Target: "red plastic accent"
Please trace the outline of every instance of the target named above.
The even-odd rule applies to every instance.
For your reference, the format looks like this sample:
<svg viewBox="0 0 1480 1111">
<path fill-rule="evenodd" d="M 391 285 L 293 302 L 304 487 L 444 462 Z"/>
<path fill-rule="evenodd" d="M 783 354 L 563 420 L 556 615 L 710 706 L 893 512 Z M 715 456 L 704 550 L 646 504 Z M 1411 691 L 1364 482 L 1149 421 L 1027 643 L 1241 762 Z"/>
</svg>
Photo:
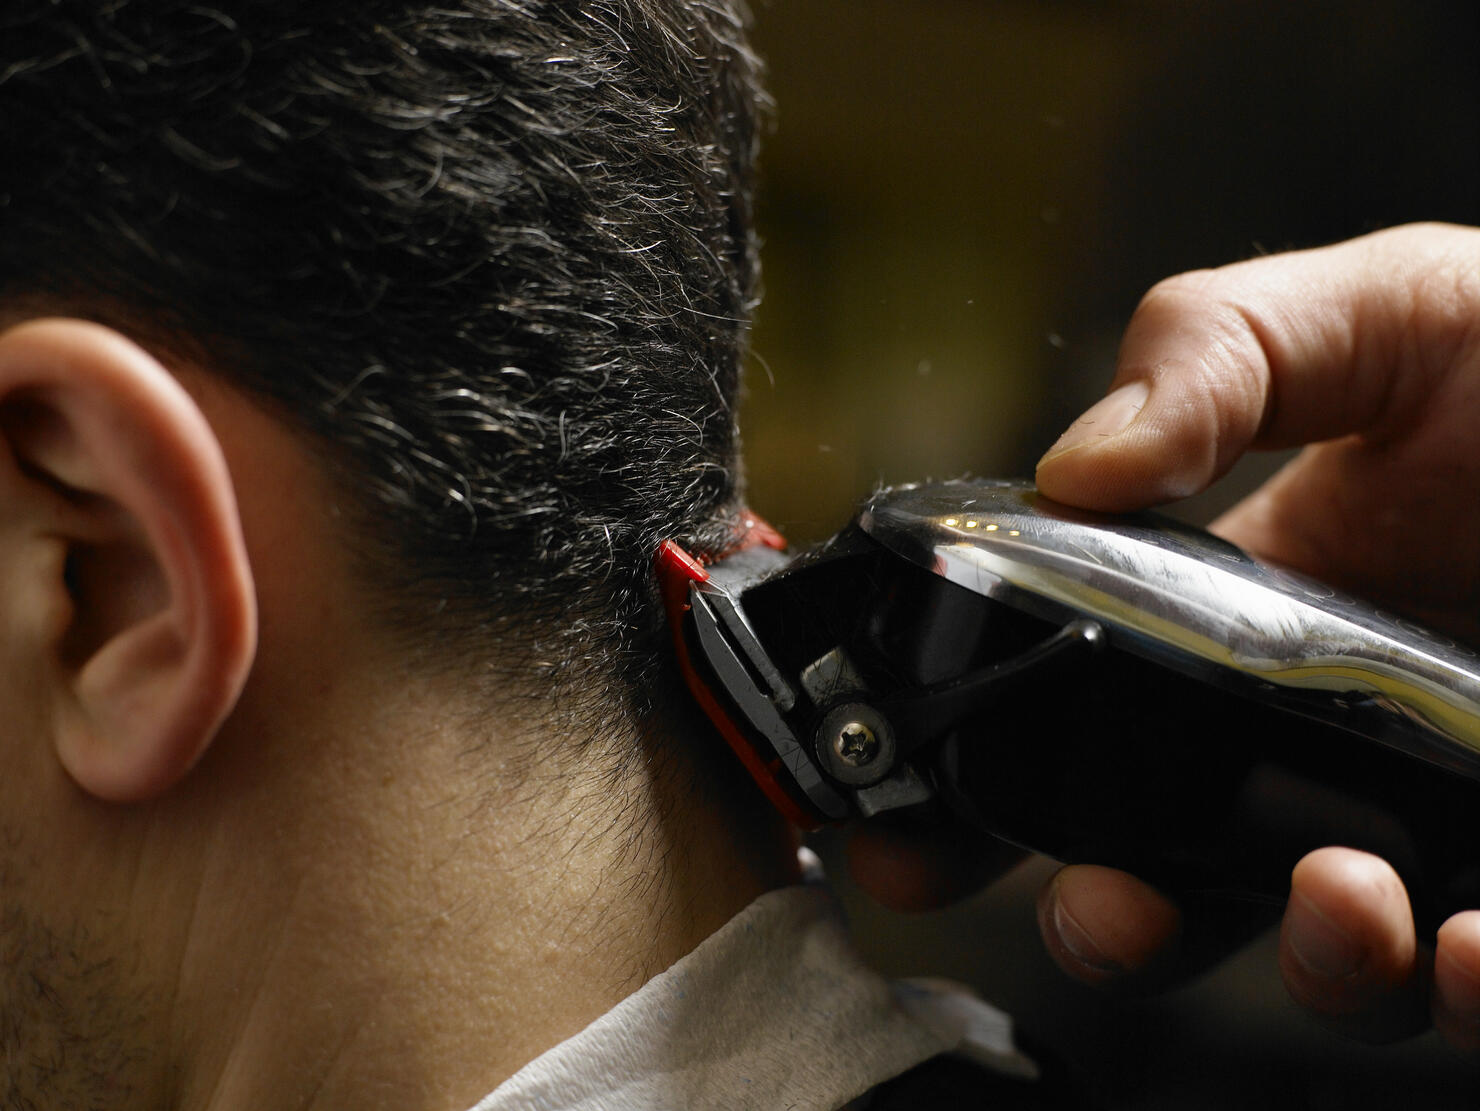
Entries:
<svg viewBox="0 0 1480 1111">
<path fill-rule="evenodd" d="M 787 546 L 786 540 L 776 529 L 763 519 L 748 509 L 743 509 L 740 524 L 742 531 L 738 544 L 725 554 L 728 555 L 746 548 L 759 545 L 775 550 L 784 550 Z"/>
<path fill-rule="evenodd" d="M 756 748 L 743 728 L 735 722 L 695 667 L 683 629 L 683 618 L 690 608 L 689 591 L 692 584 L 706 582 L 709 576 L 701 564 L 674 541 L 665 539 L 660 545 L 655 561 L 655 567 L 681 672 L 693 696 L 770 801 L 787 820 L 803 830 L 816 830 L 822 823 L 818 815 L 809 812 L 782 786 L 781 777 L 786 771 L 779 758 L 767 761 Z M 761 545 L 779 550 L 785 548 L 785 542 L 777 531 L 759 518 L 747 513 L 739 544 L 723 553 L 722 558 L 749 547 Z"/>
<path fill-rule="evenodd" d="M 675 588 L 680 591 L 683 605 L 687 607 L 687 594 L 689 583 L 694 582 L 704 583 L 710 577 L 701 564 L 674 541 L 665 539 L 659 547 L 656 559 L 656 570 L 666 605 L 670 599 L 670 592 Z"/>
</svg>

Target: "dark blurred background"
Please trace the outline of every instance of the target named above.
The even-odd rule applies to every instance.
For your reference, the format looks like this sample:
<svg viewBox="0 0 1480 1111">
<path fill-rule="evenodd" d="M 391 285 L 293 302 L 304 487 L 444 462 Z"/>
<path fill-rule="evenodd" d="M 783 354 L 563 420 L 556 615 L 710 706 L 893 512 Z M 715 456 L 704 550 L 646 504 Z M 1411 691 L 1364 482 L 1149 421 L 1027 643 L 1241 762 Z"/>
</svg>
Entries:
<svg viewBox="0 0 1480 1111">
<path fill-rule="evenodd" d="M 774 0 L 760 5 L 757 34 L 779 110 L 762 159 L 766 300 L 758 316 L 745 421 L 753 506 L 800 544 L 826 537 L 846 521 L 854 502 L 879 483 L 964 474 L 1019 475 L 1110 379 L 1118 333 L 1143 291 L 1162 276 L 1294 247 L 1315 246 L 1412 219 L 1480 223 L 1480 3 L 1431 0 L 1240 2 L 1224 0 Z M 890 972 L 947 974 L 972 983 L 1087 1075 L 1115 1108 L 1480 1106 L 1480 1071 L 1453 1058 L 1431 1037 L 1384 1050 L 1353 1046 L 1314 1028 L 1283 997 L 1268 940 L 1195 985 L 1154 1001 L 1110 1001 L 1065 982 L 1037 947 L 1031 899 L 1047 868 L 1033 863 L 965 907 L 915 919 L 889 915 L 842 891 L 867 953 Z M 1272 461 L 1254 460 L 1184 513 L 1202 521 L 1269 471 Z"/>
</svg>

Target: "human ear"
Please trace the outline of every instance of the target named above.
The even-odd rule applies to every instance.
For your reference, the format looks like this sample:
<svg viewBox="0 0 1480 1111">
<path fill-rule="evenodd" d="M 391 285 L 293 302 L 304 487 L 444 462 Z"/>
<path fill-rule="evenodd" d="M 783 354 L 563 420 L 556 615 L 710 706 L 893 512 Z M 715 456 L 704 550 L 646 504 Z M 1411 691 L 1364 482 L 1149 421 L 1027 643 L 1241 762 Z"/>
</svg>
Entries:
<svg viewBox="0 0 1480 1111">
<path fill-rule="evenodd" d="M 10 579 L 0 597 L 6 629 L 41 666 L 49 712 L 44 716 L 59 762 L 82 789 L 103 799 L 138 802 L 173 786 L 198 760 L 235 704 L 250 669 L 256 646 L 256 601 L 232 484 L 220 446 L 205 417 L 179 382 L 153 356 L 109 328 L 78 320 L 48 319 L 27 322 L 0 334 L 0 487 L 0 524 L 20 547 L 46 557 L 9 559 L 0 573 Z M 19 619 L 26 607 L 52 616 L 42 621 Z"/>
</svg>

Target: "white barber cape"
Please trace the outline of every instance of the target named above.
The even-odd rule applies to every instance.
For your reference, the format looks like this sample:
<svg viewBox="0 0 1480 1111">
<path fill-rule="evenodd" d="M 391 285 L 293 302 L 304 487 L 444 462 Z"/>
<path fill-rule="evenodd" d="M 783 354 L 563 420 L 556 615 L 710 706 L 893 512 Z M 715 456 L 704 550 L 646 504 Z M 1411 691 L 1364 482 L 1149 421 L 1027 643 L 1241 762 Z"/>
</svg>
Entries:
<svg viewBox="0 0 1480 1111">
<path fill-rule="evenodd" d="M 936 981 L 889 981 L 865 967 L 850 945 L 839 912 L 824 888 L 798 885 L 761 896 L 693 951 L 576 1035 L 534 1059 L 471 1110 L 478 1111 L 836 1111 L 875 1086 L 940 1053 L 961 1053 L 988 1067 L 1018 1076 L 1035 1076 L 1035 1064 L 1013 1046 L 1011 1019 L 958 986 Z"/>
</svg>

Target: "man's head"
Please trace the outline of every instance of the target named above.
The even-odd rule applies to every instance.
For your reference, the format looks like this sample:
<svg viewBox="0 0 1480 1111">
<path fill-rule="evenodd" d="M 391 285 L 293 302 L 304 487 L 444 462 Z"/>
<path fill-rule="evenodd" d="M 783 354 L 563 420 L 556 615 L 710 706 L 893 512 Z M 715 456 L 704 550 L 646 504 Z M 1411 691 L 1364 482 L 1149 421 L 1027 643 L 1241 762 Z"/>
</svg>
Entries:
<svg viewBox="0 0 1480 1111">
<path fill-rule="evenodd" d="M 735 507 L 736 443 L 733 406 L 755 280 L 750 201 L 757 76 L 736 5 L 660 0 L 584 3 L 470 0 L 457 3 L 75 2 L 21 0 L 1 13 L 0 306 L 100 318 L 162 353 L 222 375 L 307 433 L 339 481 L 367 576 L 396 625 L 464 662 L 498 656 L 611 669 L 654 624 L 647 566 L 658 539 L 671 534 L 712 542 Z"/>
<path fill-rule="evenodd" d="M 14 1092 L 58 1091 L 63 1059 L 155 1092 L 165 1076 L 182 1104 L 202 1083 L 262 1094 L 241 1045 L 272 1045 L 308 1091 L 328 1082 L 318 1054 L 354 1009 L 387 1009 L 367 1046 L 415 1019 L 426 1051 L 477 1027 L 427 1012 L 417 993 L 464 994 L 492 970 L 527 1003 L 563 984 L 546 1016 L 589 1018 L 592 999 L 676 953 L 661 937 L 673 918 L 691 934 L 716 925 L 694 889 L 652 899 L 644 879 L 670 869 L 659 796 L 640 788 L 663 717 L 659 613 L 648 567 L 658 540 L 675 535 L 701 550 L 724 543 L 737 511 L 735 396 L 756 275 L 749 211 L 757 84 L 740 2 L 456 0 L 435 4 L 17 0 L 0 14 L 0 339 L 0 680 L 8 718 L 0 724 L 0 946 L 0 1047 Z M 515 1063 L 550 1031 L 483 990 Z M 758 878 L 712 854 L 706 881 L 746 892 Z M 531 764 L 530 747 L 577 752 L 596 773 L 577 783 L 565 762 Z M 300 995 L 342 973 L 338 1010 L 305 1008 Z M 499 954 L 520 941 L 565 946 L 544 965 Z M 727 839 L 689 815 L 695 856 Z M 202 1011 L 241 1022 L 234 1041 L 198 1019 Z M 608 935 L 624 924 L 646 947 L 612 947 Z M 614 886 L 640 908 L 629 922 L 608 894 Z"/>
</svg>

